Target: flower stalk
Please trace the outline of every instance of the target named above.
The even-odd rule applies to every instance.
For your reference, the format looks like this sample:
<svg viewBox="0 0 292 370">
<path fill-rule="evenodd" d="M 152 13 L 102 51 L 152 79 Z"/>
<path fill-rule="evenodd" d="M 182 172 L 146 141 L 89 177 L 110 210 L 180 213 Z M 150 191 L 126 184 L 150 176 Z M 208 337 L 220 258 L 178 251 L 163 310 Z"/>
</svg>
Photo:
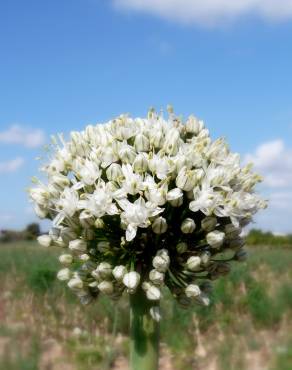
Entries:
<svg viewBox="0 0 292 370">
<path fill-rule="evenodd" d="M 130 295 L 130 370 L 154 370 L 158 369 L 159 353 L 159 321 L 156 321 L 152 316 L 150 312 L 153 307 L 157 307 L 157 303 L 147 299 L 142 289 L 140 288 L 135 293 Z"/>
</svg>

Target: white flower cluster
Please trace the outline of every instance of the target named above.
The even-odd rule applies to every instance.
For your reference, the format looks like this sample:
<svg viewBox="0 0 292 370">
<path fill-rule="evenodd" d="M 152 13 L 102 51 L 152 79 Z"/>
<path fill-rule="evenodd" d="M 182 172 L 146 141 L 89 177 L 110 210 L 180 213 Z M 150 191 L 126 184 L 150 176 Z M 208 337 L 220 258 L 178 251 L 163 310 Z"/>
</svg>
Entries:
<svg viewBox="0 0 292 370">
<path fill-rule="evenodd" d="M 39 243 L 45 246 L 56 245 L 69 250 L 59 257 L 63 268 L 58 274 L 58 278 L 67 282 L 68 286 L 78 295 L 83 303 L 88 303 L 101 292 L 117 300 L 124 291 L 131 294 L 141 287 L 149 300 L 160 301 L 162 287 L 166 285 L 182 305 L 187 306 L 192 302 L 207 305 L 209 301 L 210 281 L 229 273 L 231 260 L 241 261 L 246 257 L 241 236 L 242 227 L 248 224 L 257 211 L 266 206 L 265 202 L 254 193 L 254 187 L 260 180 L 259 176 L 251 172 L 251 164 L 241 168 L 239 154 L 231 153 L 224 139 L 212 141 L 202 121 L 191 115 L 185 123 L 170 110 L 168 119 L 150 110 L 147 118 L 133 118 L 123 115 L 104 124 L 91 125 L 81 132 L 72 132 L 70 140 L 66 143 L 61 135 L 53 140 L 53 156 L 43 169 L 47 176 L 47 184 L 37 181 L 37 186 L 30 190 L 30 196 L 35 204 L 35 211 L 40 218 L 52 219 L 52 228 L 49 234 L 39 237 Z"/>
</svg>

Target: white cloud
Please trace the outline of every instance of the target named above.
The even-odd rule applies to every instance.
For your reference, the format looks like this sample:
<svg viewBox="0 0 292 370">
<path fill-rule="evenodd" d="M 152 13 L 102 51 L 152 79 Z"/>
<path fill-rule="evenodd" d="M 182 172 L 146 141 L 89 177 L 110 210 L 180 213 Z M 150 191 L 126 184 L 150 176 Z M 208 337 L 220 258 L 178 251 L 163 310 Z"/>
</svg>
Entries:
<svg viewBox="0 0 292 370">
<path fill-rule="evenodd" d="M 284 143 L 281 139 L 276 140 L 261 144 L 256 150 L 254 154 L 250 154 L 246 156 L 245 160 L 253 162 L 257 171 L 264 176 L 265 184 L 270 187 L 285 187 L 292 186 L 292 149 L 286 148 Z"/>
<path fill-rule="evenodd" d="M 268 208 L 260 213 L 256 218 L 257 226 L 275 232 L 287 233 L 292 232 L 292 226 L 291 222 L 292 216 L 292 148 L 285 146 L 284 141 L 280 139 L 260 144 L 253 153 L 246 155 L 244 162 L 252 161 L 255 167 L 255 171 L 262 175 L 264 178 L 263 184 L 261 186 L 261 192 L 263 192 L 268 200 Z"/>
<path fill-rule="evenodd" d="M 11 173 L 16 171 L 23 165 L 24 161 L 25 160 L 21 157 L 17 157 L 17 158 L 7 161 L 0 162 L 0 173 Z"/>
<path fill-rule="evenodd" d="M 144 12 L 183 23 L 193 23 L 205 26 L 209 26 L 221 24 L 227 21 L 231 21 L 241 16 L 248 15 L 254 15 L 272 21 L 280 21 L 292 18 L 292 0 L 112 0 L 115 6 L 136 11 Z"/>
<path fill-rule="evenodd" d="M 45 135 L 43 131 L 39 129 L 31 129 L 25 128 L 19 125 L 13 125 L 5 131 L 0 132 L 0 143 L 16 144 L 20 144 L 25 146 L 29 148 L 34 148 L 39 146 L 43 144 L 45 140 Z"/>
</svg>

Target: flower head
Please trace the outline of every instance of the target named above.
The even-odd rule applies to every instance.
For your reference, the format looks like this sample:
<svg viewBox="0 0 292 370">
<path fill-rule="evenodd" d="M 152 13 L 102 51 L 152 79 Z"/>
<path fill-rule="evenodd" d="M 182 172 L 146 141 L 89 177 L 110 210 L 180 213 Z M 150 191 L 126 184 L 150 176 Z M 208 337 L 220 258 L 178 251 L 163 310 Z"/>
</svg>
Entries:
<svg viewBox="0 0 292 370">
<path fill-rule="evenodd" d="M 142 288 L 150 301 L 160 301 L 163 285 L 167 286 L 184 308 L 193 303 L 207 305 L 210 281 L 228 273 L 231 267 L 230 261 L 244 261 L 247 255 L 243 248 L 242 228 L 252 221 L 253 215 L 259 210 L 266 207 L 266 202 L 255 193 L 255 185 L 262 179 L 251 171 L 251 166 L 241 167 L 239 155 L 230 151 L 224 139 L 212 141 L 203 121 L 191 115 L 184 122 L 170 110 L 169 118 L 165 118 L 151 110 L 146 118 L 132 118 L 127 115 L 122 115 L 101 125 L 90 125 L 80 132 L 72 132 L 68 141 L 61 136 L 54 141 L 52 154 L 49 162 L 42 169 L 48 179 L 45 183 L 40 181 L 29 191 L 38 217 L 52 220 L 52 228 L 49 233 L 38 238 L 39 243 L 46 247 L 53 245 L 63 248 L 59 260 L 63 267 L 58 274 L 59 279 L 67 282 L 68 287 L 74 291 L 84 305 L 90 302 L 100 293 L 106 294 L 116 300 L 125 291 L 131 294 Z M 152 315 L 158 320 L 160 316 L 158 306 L 152 306 Z M 228 258 L 223 257 L 228 250 Z"/>
</svg>

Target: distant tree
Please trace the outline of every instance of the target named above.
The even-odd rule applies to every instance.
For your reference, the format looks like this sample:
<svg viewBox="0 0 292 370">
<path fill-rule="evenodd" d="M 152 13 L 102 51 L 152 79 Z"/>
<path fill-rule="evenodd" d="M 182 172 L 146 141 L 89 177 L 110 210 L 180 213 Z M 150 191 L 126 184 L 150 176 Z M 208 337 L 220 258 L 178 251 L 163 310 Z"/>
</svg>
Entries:
<svg viewBox="0 0 292 370">
<path fill-rule="evenodd" d="M 40 227 L 38 223 L 32 223 L 26 226 L 25 233 L 26 239 L 31 240 L 36 239 L 40 234 Z"/>
</svg>

